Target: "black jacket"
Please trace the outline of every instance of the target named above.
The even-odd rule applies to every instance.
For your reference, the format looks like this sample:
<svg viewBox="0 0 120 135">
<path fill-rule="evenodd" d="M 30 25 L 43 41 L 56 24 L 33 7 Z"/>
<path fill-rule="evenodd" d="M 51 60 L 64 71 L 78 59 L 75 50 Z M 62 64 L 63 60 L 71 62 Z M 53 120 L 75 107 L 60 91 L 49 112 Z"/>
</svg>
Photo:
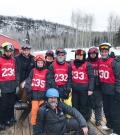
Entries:
<svg viewBox="0 0 120 135">
<path fill-rule="evenodd" d="M 21 54 L 17 56 L 16 59 L 17 64 L 19 69 L 20 83 L 25 80 L 28 76 L 30 72 L 35 66 L 34 57 L 31 55 L 30 54 L 28 58 L 27 58 L 22 55 L 23 54 Z"/>
<path fill-rule="evenodd" d="M 97 69 L 97 71 L 96 70 L 94 75 L 94 91 L 98 91 L 98 90 L 100 91 L 100 82 L 99 82 L 99 75 L 98 72 L 99 72 L 99 69 Z M 95 62 L 95 64 L 98 64 L 99 67 L 99 58 L 98 59 L 96 59 L 96 61 L 93 62 L 93 61 L 90 60 L 90 59 L 87 59 L 87 61 L 92 65 L 92 63 L 94 63 Z M 95 70 L 93 66 L 93 69 Z M 96 63 L 97 62 L 97 63 Z"/>
<path fill-rule="evenodd" d="M 52 109 L 51 108 L 49 104 L 47 103 L 46 103 L 41 107 L 40 108 L 38 112 L 37 119 L 37 124 L 38 130 L 37 130 L 35 135 L 39 135 L 37 134 L 41 131 L 38 129 L 45 129 L 45 131 L 47 134 L 48 135 L 63 135 L 67 129 L 66 128 L 66 114 L 68 114 L 72 116 L 78 121 L 79 125 L 82 129 L 82 127 L 87 127 L 87 124 L 85 120 L 81 114 L 81 113 L 76 110 L 76 109 L 61 102 L 60 101 L 57 108 L 58 112 L 56 115 L 56 112 Z"/>
</svg>

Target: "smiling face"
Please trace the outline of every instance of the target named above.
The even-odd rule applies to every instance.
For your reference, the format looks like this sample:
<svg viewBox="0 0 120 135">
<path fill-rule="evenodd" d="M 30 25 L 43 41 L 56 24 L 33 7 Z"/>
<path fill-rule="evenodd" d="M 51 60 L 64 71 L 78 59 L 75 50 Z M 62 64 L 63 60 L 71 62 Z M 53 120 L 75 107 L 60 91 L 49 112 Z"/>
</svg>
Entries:
<svg viewBox="0 0 120 135">
<path fill-rule="evenodd" d="M 14 51 L 10 50 L 6 51 L 5 50 L 4 54 L 9 57 L 11 57 L 13 55 Z"/>
<path fill-rule="evenodd" d="M 105 49 L 102 49 L 100 52 L 102 58 L 107 58 L 109 54 L 109 50 Z"/>
<path fill-rule="evenodd" d="M 48 98 L 48 102 L 51 106 L 53 110 L 54 109 L 57 107 L 58 101 L 57 97 L 50 97 Z"/>
<path fill-rule="evenodd" d="M 56 56 L 56 60 L 60 63 L 64 63 L 66 59 L 66 55 L 64 53 L 60 53 Z"/>
<path fill-rule="evenodd" d="M 44 66 L 44 62 L 42 60 L 38 60 L 37 63 L 37 67 L 43 67 Z"/>
<path fill-rule="evenodd" d="M 47 56 L 46 59 L 47 62 L 53 62 L 54 60 L 55 59 L 51 56 Z"/>
<path fill-rule="evenodd" d="M 76 59 L 83 60 L 83 55 L 76 55 Z"/>
<path fill-rule="evenodd" d="M 95 57 L 96 59 L 96 53 L 90 53 L 90 57 L 94 59 Z"/>
<path fill-rule="evenodd" d="M 26 49 L 28 48 L 22 50 L 22 54 L 25 56 L 29 56 L 30 52 L 31 49 Z"/>
</svg>

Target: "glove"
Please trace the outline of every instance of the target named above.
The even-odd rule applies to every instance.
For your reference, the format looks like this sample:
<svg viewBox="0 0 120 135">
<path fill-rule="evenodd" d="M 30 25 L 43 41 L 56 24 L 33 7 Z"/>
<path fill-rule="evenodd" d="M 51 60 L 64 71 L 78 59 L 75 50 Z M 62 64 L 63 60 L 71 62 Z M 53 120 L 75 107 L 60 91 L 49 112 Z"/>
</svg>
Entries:
<svg viewBox="0 0 120 135">
<path fill-rule="evenodd" d="M 20 84 L 21 88 L 25 88 L 26 81 L 24 81 Z"/>
<path fill-rule="evenodd" d="M 114 98 L 114 100 L 118 102 L 119 104 L 120 102 L 120 93 L 118 92 L 116 92 Z"/>
</svg>

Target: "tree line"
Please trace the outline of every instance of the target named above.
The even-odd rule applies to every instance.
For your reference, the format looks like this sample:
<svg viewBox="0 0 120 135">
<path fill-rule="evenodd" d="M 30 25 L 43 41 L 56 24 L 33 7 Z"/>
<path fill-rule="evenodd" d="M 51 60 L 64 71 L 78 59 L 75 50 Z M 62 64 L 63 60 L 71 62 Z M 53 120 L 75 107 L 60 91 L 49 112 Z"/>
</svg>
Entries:
<svg viewBox="0 0 120 135">
<path fill-rule="evenodd" d="M 30 18 L 22 17 L 1 16 L 0 17 L 0 33 L 4 34 L 11 37 L 15 39 L 21 43 L 21 45 L 25 42 L 30 44 L 33 48 L 35 50 L 56 49 L 57 47 L 72 48 L 84 48 L 89 47 L 94 45 L 97 46 L 102 42 L 110 42 L 114 47 L 119 46 L 120 36 L 120 17 L 116 15 L 110 14 L 108 18 L 108 22 L 107 31 L 101 32 L 97 31 L 93 31 L 94 19 L 94 15 L 90 14 L 83 14 L 83 13 L 79 11 L 80 12 L 72 12 L 71 19 L 71 26 L 66 26 L 61 24 L 49 22 L 45 20 L 34 20 Z"/>
</svg>

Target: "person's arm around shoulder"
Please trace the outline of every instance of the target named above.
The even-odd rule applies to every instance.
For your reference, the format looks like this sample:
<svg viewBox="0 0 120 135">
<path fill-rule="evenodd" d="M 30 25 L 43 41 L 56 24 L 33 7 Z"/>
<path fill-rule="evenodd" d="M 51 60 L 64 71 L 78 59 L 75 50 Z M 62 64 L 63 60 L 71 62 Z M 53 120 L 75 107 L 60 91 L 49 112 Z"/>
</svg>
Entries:
<svg viewBox="0 0 120 135">
<path fill-rule="evenodd" d="M 32 94 L 32 81 L 34 69 L 33 71 L 32 69 L 28 77 L 25 81 L 25 91 L 26 89 L 28 99 L 31 100 L 32 96 L 31 98 Z"/>
<path fill-rule="evenodd" d="M 50 87 L 55 88 L 56 88 L 55 80 L 54 75 L 54 65 L 53 67 L 54 62 L 50 65 L 49 70 L 49 77 L 48 75 Z"/>
<path fill-rule="evenodd" d="M 93 66 L 89 63 L 87 63 L 87 72 L 89 80 L 88 92 L 88 96 L 92 95 L 93 94 L 94 86 L 94 71 Z"/>
</svg>

